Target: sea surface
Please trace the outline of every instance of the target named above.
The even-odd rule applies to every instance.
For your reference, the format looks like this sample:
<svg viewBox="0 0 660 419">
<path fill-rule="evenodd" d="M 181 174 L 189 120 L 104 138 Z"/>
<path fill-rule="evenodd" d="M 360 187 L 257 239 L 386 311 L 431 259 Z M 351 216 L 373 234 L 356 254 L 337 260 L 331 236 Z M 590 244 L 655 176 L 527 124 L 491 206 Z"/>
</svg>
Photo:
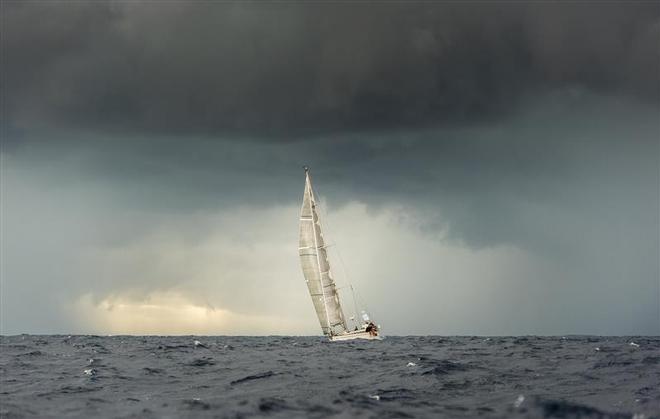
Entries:
<svg viewBox="0 0 660 419">
<path fill-rule="evenodd" d="M 321 337 L 79 336 L 45 336 L 21 335 L 0 337 L 0 417 L 107 418 L 113 417 L 166 418 L 217 417 L 222 418 L 278 417 L 451 418 L 477 417 L 488 418 L 660 418 L 660 337 L 388 337 L 382 341 L 328 342 Z"/>
</svg>

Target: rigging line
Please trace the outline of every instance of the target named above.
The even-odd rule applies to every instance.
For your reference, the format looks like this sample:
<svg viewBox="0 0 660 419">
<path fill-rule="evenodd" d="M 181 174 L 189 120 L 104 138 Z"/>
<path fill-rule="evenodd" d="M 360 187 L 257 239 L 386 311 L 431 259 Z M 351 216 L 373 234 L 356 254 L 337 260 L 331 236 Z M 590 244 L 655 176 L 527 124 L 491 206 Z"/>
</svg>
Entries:
<svg viewBox="0 0 660 419">
<path fill-rule="evenodd" d="M 357 321 L 358 315 L 358 311 L 359 311 L 356 299 L 354 287 L 352 285 L 350 286 L 353 300 L 355 313 L 354 315 L 355 320 L 354 320 L 358 325 L 361 323 L 358 319 Z"/>
<path fill-rule="evenodd" d="M 345 277 L 349 287 L 350 287 L 353 301 L 354 308 L 355 312 L 354 313 L 354 317 L 359 324 L 358 315 L 359 310 L 358 307 L 358 303 L 356 299 L 356 293 L 354 287 L 349 278 L 345 263 L 337 246 L 336 249 L 337 254 L 340 264 Z M 364 304 L 361 305 L 364 307 Z"/>
<path fill-rule="evenodd" d="M 351 288 L 352 292 L 353 305 L 355 310 L 354 315 L 355 320 L 359 325 L 358 314 L 359 311 L 358 306 L 358 302 L 356 298 L 356 293 L 354 289 L 353 285 L 350 279 L 346 265 L 341 254 L 339 250 L 339 246 L 336 246 L 336 243 L 332 243 L 332 245 L 337 254 L 346 283 Z M 320 204 L 320 202 L 316 202 L 316 207 L 319 208 L 323 215 L 324 221 L 319 218 L 319 222 L 321 225 L 323 230 L 327 232 L 332 230 L 330 226 L 329 217 L 324 204 Z M 360 305 L 366 310 L 368 309 L 360 297 Z"/>
<path fill-rule="evenodd" d="M 315 200 L 315 206 L 322 217 L 317 216 L 317 220 L 319 224 L 321 231 L 325 231 L 327 233 L 323 234 L 324 242 L 328 244 L 326 244 L 326 248 L 333 247 L 338 250 L 338 248 L 334 242 L 328 243 L 329 241 L 326 237 L 328 231 L 332 231 L 330 224 L 328 221 L 329 217 L 324 204 L 325 200 L 321 199 L 318 201 Z M 344 262 L 340 257 L 342 272 L 347 283 L 352 286 L 349 281 Z M 340 311 L 340 314 L 344 320 L 344 323 L 346 323 L 346 317 L 344 313 L 343 314 L 343 307 Z M 321 194 L 317 191 L 320 189 L 316 188 L 317 193 L 313 195 L 321 197 Z M 326 249 L 326 253 L 329 257 L 329 251 L 328 253 Z M 355 300 L 353 300 L 353 301 L 355 305 Z M 354 314 L 357 316 L 357 313 Z"/>
<path fill-rule="evenodd" d="M 358 314 L 359 312 L 359 306 L 363 308 L 366 312 L 370 312 L 365 302 L 360 295 L 355 289 L 351 281 L 348 273 L 348 269 L 339 249 L 339 246 L 332 246 L 335 250 L 340 263 L 343 274 L 348 285 L 351 289 L 355 312 L 354 315 L 356 319 L 360 318 Z M 321 205 L 320 208 L 325 214 L 324 216 L 326 220 L 329 219 L 325 210 L 324 206 Z M 325 230 L 328 231 L 329 228 Z"/>
<path fill-rule="evenodd" d="M 318 249 L 322 248 L 326 251 L 325 257 L 329 267 L 332 264 L 328 258 L 328 253 L 326 249 L 334 244 L 326 244 L 327 242 L 323 233 L 324 229 L 327 233 L 327 226 L 324 222 L 323 219 L 327 214 L 323 205 L 320 205 L 316 199 L 316 195 L 311 187 L 311 178 L 310 180 L 310 187 L 314 205 L 314 209 L 318 209 L 318 211 L 314 211 L 316 214 L 316 221 L 319 227 L 318 231 L 323 240 L 324 246 L 319 247 L 317 243 L 316 245 Z M 339 293 L 336 290 L 336 283 L 332 277 L 329 268 L 327 272 L 323 272 L 320 274 L 326 273 L 329 277 L 330 284 L 332 287 L 339 309 L 337 313 L 345 330 L 348 328 L 345 315 L 341 306 Z"/>
</svg>

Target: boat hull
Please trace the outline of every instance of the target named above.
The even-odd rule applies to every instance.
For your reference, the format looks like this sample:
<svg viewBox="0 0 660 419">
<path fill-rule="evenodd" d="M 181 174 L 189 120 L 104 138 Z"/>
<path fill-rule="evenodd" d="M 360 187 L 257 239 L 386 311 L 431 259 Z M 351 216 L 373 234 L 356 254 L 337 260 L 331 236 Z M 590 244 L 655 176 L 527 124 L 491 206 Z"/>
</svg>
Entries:
<svg viewBox="0 0 660 419">
<path fill-rule="evenodd" d="M 356 331 L 352 332 L 348 332 L 344 334 L 332 336 L 328 338 L 332 341 L 342 341 L 358 339 L 369 340 L 380 340 L 384 339 L 380 336 L 372 336 L 369 332 L 363 331 Z"/>
</svg>

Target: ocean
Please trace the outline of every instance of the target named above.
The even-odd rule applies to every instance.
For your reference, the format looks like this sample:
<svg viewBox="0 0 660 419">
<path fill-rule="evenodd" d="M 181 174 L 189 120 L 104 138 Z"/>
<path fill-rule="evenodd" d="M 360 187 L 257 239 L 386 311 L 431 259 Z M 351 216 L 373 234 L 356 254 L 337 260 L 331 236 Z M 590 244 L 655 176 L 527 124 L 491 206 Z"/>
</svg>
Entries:
<svg viewBox="0 0 660 419">
<path fill-rule="evenodd" d="M 388 337 L 382 341 L 329 342 L 321 337 L 127 336 L 68 336 L 21 335 L 0 337 L 0 418 L 44 417 L 113 418 L 243 418 L 262 417 L 285 418 L 415 418 L 660 418 L 660 337 L 452 337 L 430 336 Z"/>
</svg>

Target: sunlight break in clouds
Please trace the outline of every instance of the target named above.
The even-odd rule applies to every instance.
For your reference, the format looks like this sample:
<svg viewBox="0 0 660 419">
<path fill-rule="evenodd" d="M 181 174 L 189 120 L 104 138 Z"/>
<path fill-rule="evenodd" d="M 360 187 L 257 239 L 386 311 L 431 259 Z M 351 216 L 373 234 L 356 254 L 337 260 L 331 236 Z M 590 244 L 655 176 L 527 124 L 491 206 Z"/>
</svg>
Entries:
<svg viewBox="0 0 660 419">
<path fill-rule="evenodd" d="M 82 328 L 102 333 L 148 335 L 208 335 L 227 334 L 238 335 L 248 333 L 252 335 L 269 335 L 277 331 L 282 334 L 293 334 L 300 329 L 300 324 L 289 318 L 278 318 L 274 316 L 244 315 L 221 309 L 195 304 L 176 292 L 156 292 L 141 300 L 112 296 L 96 303 L 90 294 L 81 297 L 72 308 L 72 312 Z"/>
</svg>

